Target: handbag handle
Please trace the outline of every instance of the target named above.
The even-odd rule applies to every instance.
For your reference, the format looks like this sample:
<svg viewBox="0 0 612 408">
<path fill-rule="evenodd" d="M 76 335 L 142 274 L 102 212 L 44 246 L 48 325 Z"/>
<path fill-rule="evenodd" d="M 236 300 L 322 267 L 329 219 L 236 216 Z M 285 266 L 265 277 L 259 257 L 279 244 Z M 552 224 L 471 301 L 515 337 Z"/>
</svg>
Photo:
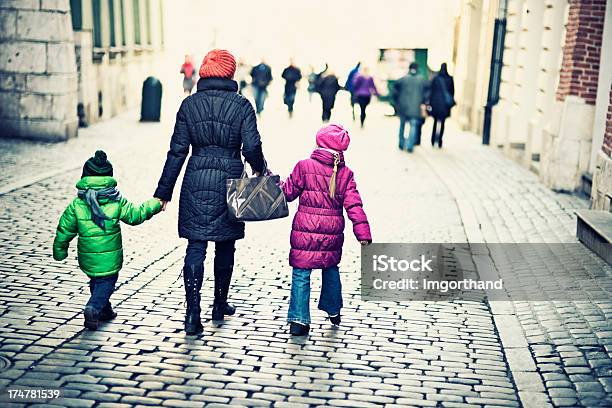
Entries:
<svg viewBox="0 0 612 408">
<path fill-rule="evenodd" d="M 245 161 L 243 164 L 243 171 L 241 177 L 242 178 L 248 178 L 248 175 L 246 169 L 247 162 Z M 264 157 L 264 166 L 262 170 L 261 174 L 264 175 L 267 173 L 268 168 L 266 159 Z"/>
</svg>

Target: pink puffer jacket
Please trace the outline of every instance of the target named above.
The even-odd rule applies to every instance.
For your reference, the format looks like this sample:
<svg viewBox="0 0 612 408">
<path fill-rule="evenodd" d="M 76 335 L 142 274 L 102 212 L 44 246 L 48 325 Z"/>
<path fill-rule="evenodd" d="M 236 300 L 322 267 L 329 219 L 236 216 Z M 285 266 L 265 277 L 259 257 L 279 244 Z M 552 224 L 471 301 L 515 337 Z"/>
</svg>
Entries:
<svg viewBox="0 0 612 408">
<path fill-rule="evenodd" d="M 334 142 L 334 138 L 321 144 L 319 131 L 317 138 L 318 145 L 327 147 L 316 149 L 309 158 L 298 162 L 288 179 L 281 186 L 289 202 L 299 197 L 299 206 L 293 221 L 290 240 L 291 246 L 289 261 L 291 266 L 304 269 L 323 268 L 338 265 L 341 259 L 345 224 L 343 213 L 343 207 L 353 224 L 353 231 L 358 241 L 372 241 L 369 225 L 352 171 L 345 165 L 342 152 L 336 152 L 347 148 L 348 142 L 345 147 Z M 330 181 L 333 171 L 335 154 L 339 157 L 334 199 L 330 197 Z"/>
</svg>

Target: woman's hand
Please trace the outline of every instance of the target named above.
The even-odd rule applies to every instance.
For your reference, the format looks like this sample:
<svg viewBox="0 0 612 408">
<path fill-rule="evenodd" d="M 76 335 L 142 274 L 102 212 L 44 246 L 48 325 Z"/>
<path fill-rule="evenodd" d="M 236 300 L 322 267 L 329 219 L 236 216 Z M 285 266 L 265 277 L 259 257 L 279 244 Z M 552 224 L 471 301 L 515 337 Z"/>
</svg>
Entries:
<svg viewBox="0 0 612 408">
<path fill-rule="evenodd" d="M 362 240 L 361 242 L 360 240 L 360 244 L 363 246 L 367 246 L 371 244 L 371 241 Z"/>
<path fill-rule="evenodd" d="M 163 200 L 157 197 L 153 197 L 155 198 L 160 202 L 161 206 L 161 210 L 164 211 L 165 211 L 168 203 L 168 201 Z"/>
</svg>

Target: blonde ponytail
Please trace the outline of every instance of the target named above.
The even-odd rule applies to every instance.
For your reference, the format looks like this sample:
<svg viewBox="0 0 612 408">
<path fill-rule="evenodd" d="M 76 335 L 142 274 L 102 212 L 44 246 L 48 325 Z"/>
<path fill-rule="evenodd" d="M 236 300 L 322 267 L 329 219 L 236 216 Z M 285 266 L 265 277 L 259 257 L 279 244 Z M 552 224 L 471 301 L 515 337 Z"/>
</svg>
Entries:
<svg viewBox="0 0 612 408">
<path fill-rule="evenodd" d="M 336 184 L 336 180 L 338 165 L 340 161 L 340 158 L 338 153 L 334 153 L 334 165 L 332 174 L 330 179 L 329 190 L 329 195 L 331 199 L 335 198 Z"/>
</svg>

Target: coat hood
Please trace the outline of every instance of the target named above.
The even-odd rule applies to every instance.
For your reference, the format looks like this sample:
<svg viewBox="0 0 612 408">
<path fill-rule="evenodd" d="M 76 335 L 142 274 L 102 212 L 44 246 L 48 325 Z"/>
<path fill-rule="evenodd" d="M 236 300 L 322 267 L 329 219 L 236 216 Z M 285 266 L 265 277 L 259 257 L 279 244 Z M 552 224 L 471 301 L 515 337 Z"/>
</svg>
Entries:
<svg viewBox="0 0 612 408">
<path fill-rule="evenodd" d="M 330 149 L 338 152 L 342 152 L 347 150 L 350 143 L 350 137 L 348 132 L 342 125 L 336 124 L 330 124 L 323 127 L 317 132 L 316 139 L 316 143 L 318 147 Z"/>
<path fill-rule="evenodd" d="M 339 154 L 339 159 L 338 168 L 342 167 L 345 165 L 343 153 L 323 148 L 316 148 L 312 153 L 310 157 L 315 160 L 323 164 L 328 166 L 333 167 L 335 158 L 335 154 Z"/>
<path fill-rule="evenodd" d="M 76 184 L 76 188 L 81 190 L 94 189 L 101 189 L 109 187 L 117 187 L 117 181 L 113 177 L 107 176 L 87 176 L 80 179 Z"/>
</svg>

